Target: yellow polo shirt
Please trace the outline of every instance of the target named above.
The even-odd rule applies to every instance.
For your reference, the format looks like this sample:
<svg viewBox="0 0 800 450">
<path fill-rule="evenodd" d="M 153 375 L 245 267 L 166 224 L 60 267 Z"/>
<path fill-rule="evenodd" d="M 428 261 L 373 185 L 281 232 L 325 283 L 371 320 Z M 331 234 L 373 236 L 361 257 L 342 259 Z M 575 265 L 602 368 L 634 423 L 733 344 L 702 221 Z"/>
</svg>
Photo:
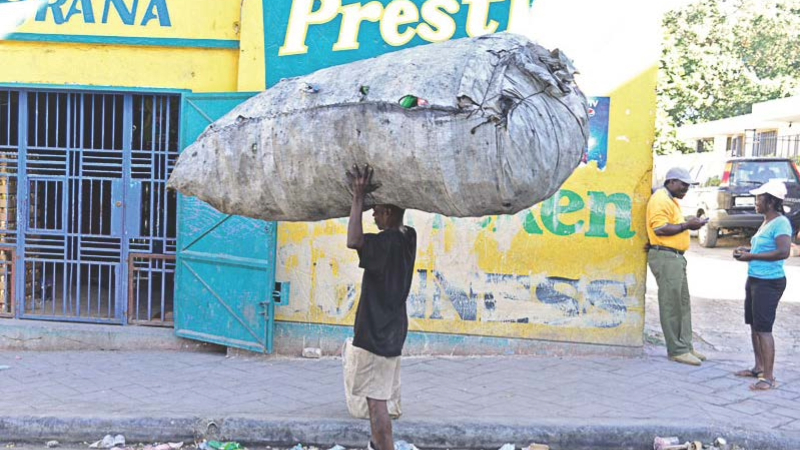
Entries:
<svg viewBox="0 0 800 450">
<path fill-rule="evenodd" d="M 646 220 L 648 237 L 651 245 L 655 245 L 668 247 L 683 251 L 687 251 L 690 246 L 690 236 L 688 230 L 672 236 L 656 236 L 655 230 L 669 224 L 680 224 L 685 222 L 679 205 L 676 199 L 670 194 L 666 188 L 660 188 L 651 197 L 648 203 L 646 211 Z"/>
</svg>

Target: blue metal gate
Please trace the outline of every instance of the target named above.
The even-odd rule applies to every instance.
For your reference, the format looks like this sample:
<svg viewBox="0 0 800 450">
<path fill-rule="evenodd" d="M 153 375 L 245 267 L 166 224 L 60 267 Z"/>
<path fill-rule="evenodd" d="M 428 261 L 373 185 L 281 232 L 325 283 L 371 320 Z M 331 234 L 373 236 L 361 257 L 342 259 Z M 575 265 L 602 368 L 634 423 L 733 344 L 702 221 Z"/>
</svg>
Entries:
<svg viewBox="0 0 800 450">
<path fill-rule="evenodd" d="M 19 318 L 103 323 L 152 322 L 170 324 L 171 319 L 176 241 L 176 197 L 165 189 L 168 175 L 178 156 L 180 100 L 178 95 L 149 95 L 103 92 L 0 90 L 0 168 L 0 255 L 16 253 L 16 257 L 7 273 L 13 273 L 15 284 L 9 276 L 0 281 L 0 302 L 4 292 L 14 292 L 13 301 L 7 302 Z"/>
<path fill-rule="evenodd" d="M 178 262 L 176 284 L 177 305 L 175 319 L 175 328 L 177 336 L 265 353 L 272 353 L 273 344 L 275 300 L 288 296 L 288 285 L 275 285 L 275 256 L 277 241 L 277 223 L 224 214 L 195 198 L 179 196 L 179 223 Z M 184 96 L 182 132 L 185 144 L 191 143 L 212 122 L 252 95 L 245 93 L 193 94 Z"/>
</svg>

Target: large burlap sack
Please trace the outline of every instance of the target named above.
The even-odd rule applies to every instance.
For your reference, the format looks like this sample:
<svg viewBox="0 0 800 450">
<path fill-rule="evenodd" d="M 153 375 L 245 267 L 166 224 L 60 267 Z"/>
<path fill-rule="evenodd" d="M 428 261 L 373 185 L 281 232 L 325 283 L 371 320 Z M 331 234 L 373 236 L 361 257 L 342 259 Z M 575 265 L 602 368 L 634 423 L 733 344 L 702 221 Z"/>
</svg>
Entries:
<svg viewBox="0 0 800 450">
<path fill-rule="evenodd" d="M 309 221 L 348 216 L 352 199 L 344 172 L 353 165 L 370 163 L 381 186 L 367 201 L 368 205 L 384 203 L 457 217 L 515 213 L 552 196 L 579 164 L 588 141 L 587 101 L 574 82 L 574 67 L 558 50 L 551 52 L 518 35 L 501 33 L 416 47 L 320 71 L 307 76 L 285 80 L 239 106 L 213 124 L 179 158 L 168 185 L 186 195 L 195 196 L 223 212 L 268 220 Z M 426 105 L 405 109 L 399 101 L 408 94 L 428 101 Z"/>
<path fill-rule="evenodd" d="M 348 338 L 343 345 L 342 351 L 343 373 L 346 402 L 348 411 L 352 417 L 360 419 L 369 419 L 369 411 L 366 397 L 358 396 L 351 394 L 354 385 L 355 369 L 355 362 L 352 350 L 352 338 Z M 391 418 L 396 419 L 402 415 L 401 404 L 400 389 L 399 388 L 392 393 L 391 397 L 387 402 L 388 411 Z"/>
</svg>

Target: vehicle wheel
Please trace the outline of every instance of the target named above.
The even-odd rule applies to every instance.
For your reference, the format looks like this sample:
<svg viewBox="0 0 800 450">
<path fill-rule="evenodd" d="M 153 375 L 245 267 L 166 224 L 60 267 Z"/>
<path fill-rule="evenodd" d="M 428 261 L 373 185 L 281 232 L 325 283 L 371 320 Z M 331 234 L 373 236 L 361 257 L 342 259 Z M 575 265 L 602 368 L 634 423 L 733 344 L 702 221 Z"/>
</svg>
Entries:
<svg viewBox="0 0 800 450">
<path fill-rule="evenodd" d="M 718 228 L 707 225 L 698 230 L 698 241 L 701 246 L 707 248 L 713 248 L 716 246 L 718 235 Z"/>
</svg>

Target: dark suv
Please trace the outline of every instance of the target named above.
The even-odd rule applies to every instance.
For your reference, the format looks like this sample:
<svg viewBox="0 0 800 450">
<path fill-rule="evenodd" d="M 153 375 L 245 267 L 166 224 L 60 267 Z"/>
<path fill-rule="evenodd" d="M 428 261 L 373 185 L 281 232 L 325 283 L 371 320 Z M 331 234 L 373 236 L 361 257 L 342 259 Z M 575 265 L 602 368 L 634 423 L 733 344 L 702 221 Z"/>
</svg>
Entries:
<svg viewBox="0 0 800 450">
<path fill-rule="evenodd" d="M 795 236 L 800 226 L 800 173 L 793 160 L 784 158 L 753 157 L 728 159 L 718 187 L 692 187 L 682 201 L 684 216 L 709 217 L 709 224 L 698 231 L 698 242 L 705 247 L 714 247 L 720 234 L 743 233 L 751 236 L 763 222 L 763 216 L 755 212 L 755 198 L 749 191 L 772 179 L 784 181 L 787 187 L 787 196 L 784 202 L 784 209 L 792 224 Z"/>
</svg>

